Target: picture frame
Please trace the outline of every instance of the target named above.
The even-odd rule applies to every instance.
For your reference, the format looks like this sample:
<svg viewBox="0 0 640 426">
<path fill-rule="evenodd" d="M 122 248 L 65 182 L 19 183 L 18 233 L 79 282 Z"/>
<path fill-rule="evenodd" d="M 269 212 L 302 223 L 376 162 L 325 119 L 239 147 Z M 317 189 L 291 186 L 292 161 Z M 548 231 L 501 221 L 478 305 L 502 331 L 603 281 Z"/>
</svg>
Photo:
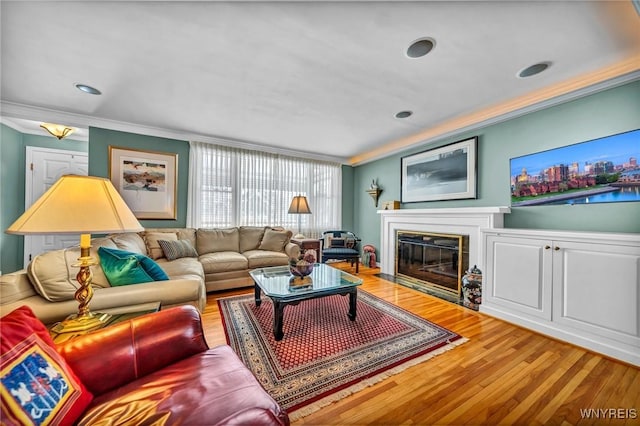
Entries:
<svg viewBox="0 0 640 426">
<path fill-rule="evenodd" d="M 138 219 L 176 219 L 177 161 L 178 154 L 109 146 L 109 178 L 126 203 Z"/>
<path fill-rule="evenodd" d="M 475 199 L 477 195 L 477 146 L 478 136 L 462 140 L 437 148 L 406 156 L 401 158 L 401 202 L 404 203 L 461 199 Z"/>
<path fill-rule="evenodd" d="M 612 135 L 515 157 L 509 160 L 510 170 L 511 207 L 567 205 L 590 205 L 602 203 L 640 202 L 640 166 L 637 161 L 640 156 L 640 128 Z"/>
</svg>

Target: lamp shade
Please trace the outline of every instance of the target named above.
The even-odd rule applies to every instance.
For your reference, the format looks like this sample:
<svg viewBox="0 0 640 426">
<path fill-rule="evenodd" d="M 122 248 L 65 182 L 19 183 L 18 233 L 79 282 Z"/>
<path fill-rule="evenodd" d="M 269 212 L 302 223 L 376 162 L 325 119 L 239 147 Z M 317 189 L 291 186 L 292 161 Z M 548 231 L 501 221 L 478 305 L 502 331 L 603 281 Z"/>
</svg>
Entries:
<svg viewBox="0 0 640 426">
<path fill-rule="evenodd" d="M 10 234 L 77 234 L 135 232 L 144 230 L 109 179 L 89 176 L 64 175 L 48 190 L 20 217 L 5 231 Z"/>
<path fill-rule="evenodd" d="M 311 214 L 311 210 L 310 210 L 308 202 L 305 196 L 294 196 L 289 207 L 288 214 Z"/>
</svg>

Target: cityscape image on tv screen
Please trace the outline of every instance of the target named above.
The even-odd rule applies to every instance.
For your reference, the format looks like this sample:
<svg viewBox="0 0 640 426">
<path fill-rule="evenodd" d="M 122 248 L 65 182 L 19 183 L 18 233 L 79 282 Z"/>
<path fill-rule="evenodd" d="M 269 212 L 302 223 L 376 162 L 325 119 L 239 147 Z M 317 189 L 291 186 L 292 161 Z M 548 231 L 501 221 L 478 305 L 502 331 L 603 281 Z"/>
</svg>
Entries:
<svg viewBox="0 0 640 426">
<path fill-rule="evenodd" d="M 510 159 L 511 191 L 511 206 L 574 204 L 584 204 L 640 201 L 640 167 L 638 163 L 640 156 L 640 129 L 572 145 Z"/>
</svg>

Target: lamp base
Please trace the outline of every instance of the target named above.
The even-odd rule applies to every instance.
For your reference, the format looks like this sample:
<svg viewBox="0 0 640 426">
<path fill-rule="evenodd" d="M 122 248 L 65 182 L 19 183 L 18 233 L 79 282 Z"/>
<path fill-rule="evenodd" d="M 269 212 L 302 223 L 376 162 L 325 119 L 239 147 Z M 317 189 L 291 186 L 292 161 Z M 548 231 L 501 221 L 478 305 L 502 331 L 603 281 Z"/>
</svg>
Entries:
<svg viewBox="0 0 640 426">
<path fill-rule="evenodd" d="M 66 333 L 85 332 L 100 329 L 111 319 L 112 315 L 104 313 L 89 313 L 82 316 L 75 314 L 71 315 L 64 320 L 52 327 L 51 331 L 59 334 Z"/>
</svg>

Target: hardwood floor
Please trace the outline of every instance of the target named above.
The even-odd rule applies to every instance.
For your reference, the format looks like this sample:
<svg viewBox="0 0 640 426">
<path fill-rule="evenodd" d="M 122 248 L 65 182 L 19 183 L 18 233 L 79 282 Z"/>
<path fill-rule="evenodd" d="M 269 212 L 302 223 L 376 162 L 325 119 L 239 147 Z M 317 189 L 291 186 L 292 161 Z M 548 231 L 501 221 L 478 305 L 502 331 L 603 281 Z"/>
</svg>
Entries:
<svg viewBox="0 0 640 426">
<path fill-rule="evenodd" d="M 377 270 L 361 268 L 359 276 L 364 279 L 362 289 L 462 335 L 469 339 L 467 343 L 407 370 L 292 423 L 293 426 L 314 425 L 492 425 L 503 424 L 536 425 L 612 424 L 640 425 L 640 369 L 544 336 L 376 277 Z M 221 297 L 252 292 L 248 289 L 208 294 L 208 303 L 203 317 L 206 336 L 210 346 L 226 343 L 216 300 Z M 349 271 L 349 265 L 345 263 L 336 265 Z M 581 415 L 591 409 L 591 419 Z"/>
</svg>

